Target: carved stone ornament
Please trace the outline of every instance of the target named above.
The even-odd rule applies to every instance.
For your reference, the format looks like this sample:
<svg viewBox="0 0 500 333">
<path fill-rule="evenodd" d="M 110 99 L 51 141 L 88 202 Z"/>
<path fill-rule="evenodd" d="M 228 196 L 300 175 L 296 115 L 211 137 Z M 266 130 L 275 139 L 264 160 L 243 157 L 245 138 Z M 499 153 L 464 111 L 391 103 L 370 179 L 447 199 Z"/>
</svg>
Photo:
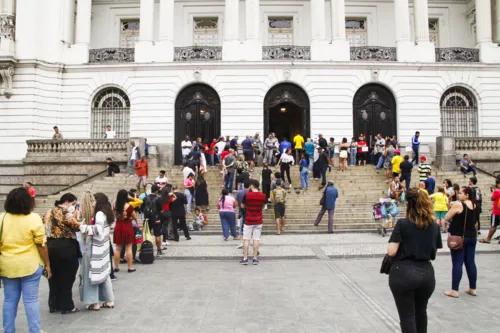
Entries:
<svg viewBox="0 0 500 333">
<path fill-rule="evenodd" d="M 262 57 L 263 60 L 311 60 L 310 51 L 310 46 L 264 46 L 262 49 L 263 54 Z"/>
<path fill-rule="evenodd" d="M 1 65 L 0 63 L 0 96 L 5 96 L 9 99 L 12 94 L 13 82 L 14 70 L 14 66 L 12 65 Z"/>
<path fill-rule="evenodd" d="M 367 46 L 362 47 L 350 47 L 350 60 L 357 61 L 355 60 L 368 61 L 397 61 L 397 52 L 395 47 L 389 47 Z"/>
<path fill-rule="evenodd" d="M 204 46 L 191 46 L 187 47 L 174 47 L 174 61 L 201 61 L 218 60 L 222 60 L 222 47 L 216 46 L 218 47 Z"/>
<path fill-rule="evenodd" d="M 371 80 L 374 81 L 378 81 L 379 79 L 379 73 L 378 69 L 372 69 L 371 72 Z"/>
<path fill-rule="evenodd" d="M 284 71 L 283 69 L 283 76 L 285 80 L 289 80 L 291 76 L 291 71 L 289 69 L 285 69 Z"/>
<path fill-rule="evenodd" d="M 469 48 L 436 48 L 435 51 L 436 58 L 436 62 L 464 62 L 466 63 L 479 62 L 479 49 Z"/>
<path fill-rule="evenodd" d="M 197 69 L 193 72 L 193 76 L 195 80 L 199 80 L 201 77 L 201 70 Z"/>
<path fill-rule="evenodd" d="M 104 49 L 93 49 L 89 50 L 89 63 L 100 64 L 110 63 L 114 63 L 135 62 L 135 48 L 106 48 Z"/>
<path fill-rule="evenodd" d="M 15 16 L 7 14 L 4 14 L 0 15 L 0 39 L 9 39 L 14 41 L 15 39 Z"/>
</svg>

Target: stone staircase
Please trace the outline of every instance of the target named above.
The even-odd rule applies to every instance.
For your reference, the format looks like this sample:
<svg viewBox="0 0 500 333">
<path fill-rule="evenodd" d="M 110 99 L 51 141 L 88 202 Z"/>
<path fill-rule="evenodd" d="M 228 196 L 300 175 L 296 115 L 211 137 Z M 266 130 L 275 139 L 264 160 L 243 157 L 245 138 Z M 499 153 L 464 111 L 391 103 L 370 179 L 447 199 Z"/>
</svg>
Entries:
<svg viewBox="0 0 500 333">
<path fill-rule="evenodd" d="M 372 165 L 362 167 L 351 167 L 344 173 L 339 172 L 337 167 L 327 174 L 327 179 L 333 180 L 340 193 L 334 219 L 334 227 L 336 231 L 376 231 L 376 225 L 372 218 L 372 205 L 381 197 L 386 195 L 388 186 L 385 182 L 385 177 L 382 170 L 376 170 Z M 322 192 L 317 189 L 321 182 L 310 178 L 311 187 L 309 191 L 296 193 L 295 189 L 290 190 L 286 207 L 287 223 L 286 232 L 303 233 L 326 232 L 327 228 L 327 216 L 317 228 L 312 225 L 320 208 L 319 203 Z M 112 177 L 102 177 L 90 182 L 72 188 L 57 195 L 52 195 L 42 199 L 37 199 L 36 212 L 41 214 L 52 207 L 53 203 L 64 192 L 71 192 L 79 197 L 84 190 L 90 190 L 95 193 L 103 192 L 113 201 L 118 190 L 135 188 L 136 177 L 130 177 L 123 172 Z M 208 184 L 210 205 L 207 214 L 209 223 L 201 234 L 221 234 L 221 229 L 217 208 L 217 202 L 221 192 L 222 176 L 218 168 L 209 168 L 205 178 Z M 490 186 L 494 185 L 494 178 L 483 174 L 478 174 L 479 184 L 485 197 L 483 208 L 483 226 L 487 225 L 490 206 L 489 200 Z M 437 184 L 441 184 L 445 178 L 449 178 L 460 185 L 466 185 L 467 181 L 460 172 L 444 172 L 438 171 L 433 173 Z M 271 234 L 275 229 L 272 205 L 268 205 L 268 209 L 264 210 L 264 231 Z M 174 185 L 183 184 L 183 177 L 179 167 L 166 168 L 169 182 Z M 294 166 L 291 171 L 292 182 L 294 188 L 300 187 L 299 168 Z M 151 168 L 148 182 L 152 182 L 159 172 L 160 168 Z M 251 174 L 252 178 L 260 179 L 261 168 L 256 168 L 255 172 Z M 416 170 L 413 175 L 412 186 L 417 186 L 418 176 Z"/>
</svg>

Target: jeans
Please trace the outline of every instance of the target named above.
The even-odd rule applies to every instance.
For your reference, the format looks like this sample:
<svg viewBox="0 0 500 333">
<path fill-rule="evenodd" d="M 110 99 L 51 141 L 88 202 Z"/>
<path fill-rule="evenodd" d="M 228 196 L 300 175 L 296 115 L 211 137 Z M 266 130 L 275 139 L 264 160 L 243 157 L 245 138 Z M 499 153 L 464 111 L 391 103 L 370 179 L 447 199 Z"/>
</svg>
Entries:
<svg viewBox="0 0 500 333">
<path fill-rule="evenodd" d="M 193 199 L 193 195 L 191 193 L 189 189 L 185 189 L 184 191 L 185 197 L 186 195 L 187 204 L 186 209 L 189 214 L 191 211 L 192 203 Z"/>
<path fill-rule="evenodd" d="M 2 277 L 4 288 L 3 319 L 3 329 L 5 333 L 16 333 L 15 322 L 17 316 L 18 304 L 22 293 L 24 306 L 26 314 L 29 329 L 29 333 L 41 333 L 40 310 L 38 299 L 39 285 L 43 270 L 43 266 L 39 266 L 35 273 L 31 275 L 19 278 L 8 278 Z"/>
<path fill-rule="evenodd" d="M 215 158 L 215 154 L 213 153 L 211 154 L 210 155 L 210 165 L 212 166 L 216 165 L 214 164 L 215 162 L 214 163 Z"/>
<path fill-rule="evenodd" d="M 187 156 L 189 155 L 184 155 L 183 153 L 182 158 L 182 160 L 183 164 L 187 162 Z"/>
<path fill-rule="evenodd" d="M 393 263 L 389 276 L 389 285 L 395 301 L 399 315 L 401 329 L 402 333 L 427 333 L 427 303 L 434 291 L 436 282 L 433 267 L 431 263 L 427 261 L 420 262 L 408 260 L 398 261 Z"/>
<path fill-rule="evenodd" d="M 313 169 L 314 160 L 314 156 L 309 156 L 309 170 L 312 171 Z"/>
<path fill-rule="evenodd" d="M 225 176 L 225 186 L 224 184 L 225 189 L 227 189 L 229 193 L 232 193 L 234 180 L 234 171 L 229 171 Z"/>
<path fill-rule="evenodd" d="M 134 173 L 134 168 L 136 160 L 131 159 L 130 161 L 129 159 L 128 165 L 129 175 L 135 174 Z"/>
<path fill-rule="evenodd" d="M 467 169 L 462 167 L 461 166 L 460 170 L 466 177 L 467 173 L 472 172 L 474 177 L 475 175 L 476 177 L 476 171 L 475 167 L 471 166 L 470 165 Z"/>
<path fill-rule="evenodd" d="M 356 165 L 356 158 L 357 152 L 357 148 L 351 148 L 350 150 L 349 161 L 349 165 L 353 166 Z"/>
<path fill-rule="evenodd" d="M 300 173 L 301 188 L 305 189 L 309 189 L 309 170 L 305 167 L 304 166 L 302 170 Z"/>
<path fill-rule="evenodd" d="M 327 185 L 326 184 L 326 175 L 327 167 L 324 167 L 320 169 L 322 179 L 321 184 L 323 186 Z"/>
<path fill-rule="evenodd" d="M 411 161 L 412 163 L 417 164 L 419 164 L 419 148 L 413 148 L 413 157 Z M 415 163 L 414 162 L 415 160 Z"/>
<path fill-rule="evenodd" d="M 222 226 L 224 239 L 229 237 L 229 231 L 231 231 L 231 234 L 233 238 L 237 238 L 238 236 L 236 230 L 236 216 L 234 212 L 219 212 Z"/>
<path fill-rule="evenodd" d="M 477 270 L 475 262 L 475 251 L 477 242 L 477 238 L 464 237 L 464 245 L 462 249 L 457 251 L 450 249 L 452 261 L 452 288 L 454 291 L 458 291 L 460 282 L 462 277 L 463 269 L 463 265 L 465 264 L 467 274 L 469 281 L 469 289 L 476 289 L 477 275 Z"/>
</svg>

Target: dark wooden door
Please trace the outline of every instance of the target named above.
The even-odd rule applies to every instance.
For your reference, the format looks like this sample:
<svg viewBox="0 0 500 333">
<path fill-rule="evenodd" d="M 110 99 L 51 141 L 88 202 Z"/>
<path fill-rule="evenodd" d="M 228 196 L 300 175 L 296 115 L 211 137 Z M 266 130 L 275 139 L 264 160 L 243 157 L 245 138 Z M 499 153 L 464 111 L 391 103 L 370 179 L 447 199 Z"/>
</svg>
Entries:
<svg viewBox="0 0 500 333">
<path fill-rule="evenodd" d="M 201 137 L 203 141 L 207 140 L 211 142 L 213 138 L 218 138 L 220 135 L 220 100 L 218 94 L 211 87 L 201 84 L 196 84 L 187 87 L 178 95 L 175 106 L 175 156 L 175 164 L 182 164 L 181 143 L 186 135 L 190 136 L 191 141 L 195 141 L 197 137 Z"/>
<path fill-rule="evenodd" d="M 353 119 L 354 137 L 358 138 L 360 134 L 371 136 L 381 133 L 383 137 L 388 136 L 397 135 L 397 128 L 396 105 L 394 97 L 388 89 L 378 84 L 369 84 L 360 88 L 356 94 L 353 101 Z"/>
</svg>

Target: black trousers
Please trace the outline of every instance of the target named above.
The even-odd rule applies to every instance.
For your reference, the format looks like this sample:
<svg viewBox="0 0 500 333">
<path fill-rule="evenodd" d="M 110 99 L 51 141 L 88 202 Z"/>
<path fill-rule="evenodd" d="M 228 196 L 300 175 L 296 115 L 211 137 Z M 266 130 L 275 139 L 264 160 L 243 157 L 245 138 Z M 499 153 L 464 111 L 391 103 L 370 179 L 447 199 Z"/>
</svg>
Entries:
<svg viewBox="0 0 500 333">
<path fill-rule="evenodd" d="M 185 215 L 183 216 L 173 216 L 171 217 L 172 223 L 172 229 L 175 241 L 179 241 L 179 237 L 178 230 L 179 226 L 183 231 L 184 235 L 187 239 L 190 235 L 189 236 L 189 231 L 186 222 L 186 217 Z"/>
<path fill-rule="evenodd" d="M 268 201 L 269 201 L 270 197 L 270 185 L 272 184 L 262 183 L 262 190 L 264 194 L 265 194 Z"/>
<path fill-rule="evenodd" d="M 136 258 L 137 248 L 137 244 L 133 244 L 132 247 L 132 254 L 133 258 L 131 259 L 135 259 Z M 124 259 L 125 255 L 125 246 L 122 246 L 120 253 L 120 258 L 123 259 Z"/>
<path fill-rule="evenodd" d="M 395 301 L 399 314 L 402 333 L 427 333 L 427 307 L 428 301 L 433 293 L 436 285 L 434 270 L 432 264 L 427 261 L 420 262 L 408 260 L 396 261 L 392 266 L 389 276 L 389 285 Z"/>
<path fill-rule="evenodd" d="M 413 151 L 413 157 L 411 161 L 411 162 L 415 164 L 419 164 L 420 163 L 419 158 L 419 148 L 414 148 Z"/>
<path fill-rule="evenodd" d="M 111 269 L 110 274 L 110 278 L 113 278 L 114 276 L 114 269 L 113 265 L 114 259 L 114 251 L 113 246 L 111 240 L 109 241 L 110 249 L 110 265 Z"/>
<path fill-rule="evenodd" d="M 281 176 L 282 174 L 282 179 L 285 179 L 285 174 L 286 172 L 288 183 L 289 184 L 291 184 L 292 183 L 290 175 L 290 163 L 281 163 L 280 168 Z"/>
<path fill-rule="evenodd" d="M 170 211 L 163 211 L 160 215 L 160 219 L 162 227 L 163 242 L 166 242 L 168 238 L 168 224 L 171 223 L 172 220 Z"/>
<path fill-rule="evenodd" d="M 72 297 L 72 290 L 79 265 L 78 259 L 81 255 L 78 242 L 73 239 L 62 238 L 58 239 L 52 238 L 48 238 L 47 243 L 48 251 L 52 274 L 52 278 L 48 280 L 49 284 L 49 298 L 48 300 L 49 308 L 61 311 L 72 311 L 75 307 Z"/>
</svg>

